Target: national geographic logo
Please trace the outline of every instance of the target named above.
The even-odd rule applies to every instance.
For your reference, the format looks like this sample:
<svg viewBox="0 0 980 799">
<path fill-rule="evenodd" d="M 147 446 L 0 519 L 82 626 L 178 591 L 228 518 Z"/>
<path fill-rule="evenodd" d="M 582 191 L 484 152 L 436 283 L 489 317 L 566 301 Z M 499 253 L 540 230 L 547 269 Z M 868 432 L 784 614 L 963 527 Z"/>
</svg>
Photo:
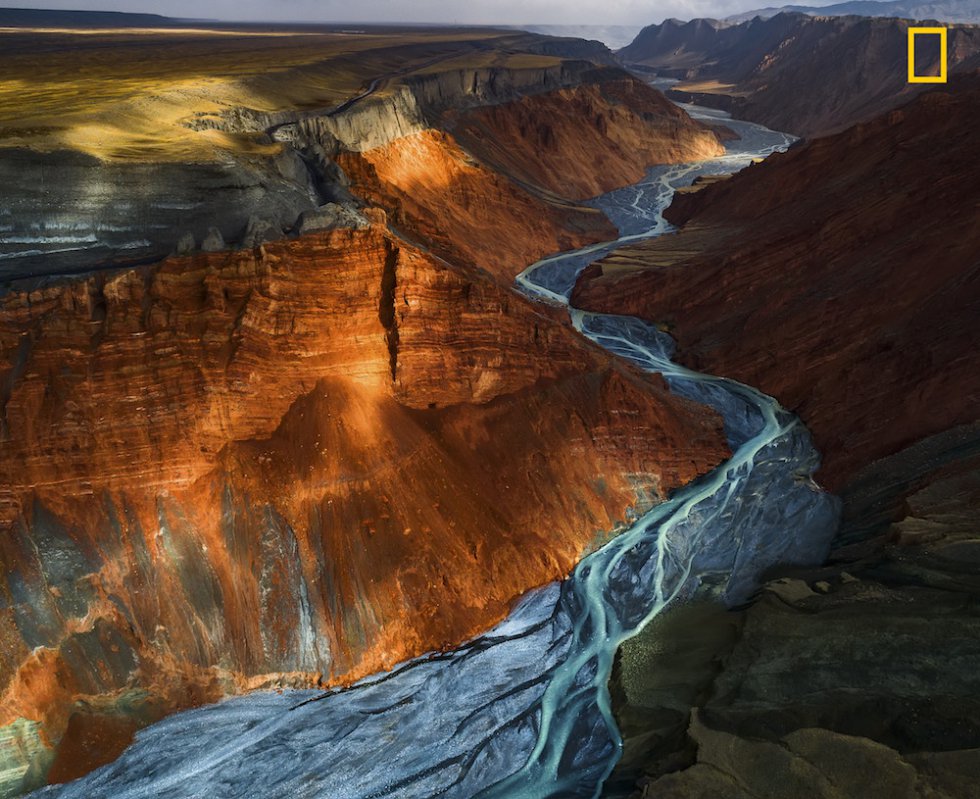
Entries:
<svg viewBox="0 0 980 799">
<path fill-rule="evenodd" d="M 908 32 L 908 83 L 947 83 L 947 28 L 941 27 L 909 27 Z M 917 75 L 915 71 L 916 53 L 916 36 L 939 36 L 939 75 Z"/>
</svg>

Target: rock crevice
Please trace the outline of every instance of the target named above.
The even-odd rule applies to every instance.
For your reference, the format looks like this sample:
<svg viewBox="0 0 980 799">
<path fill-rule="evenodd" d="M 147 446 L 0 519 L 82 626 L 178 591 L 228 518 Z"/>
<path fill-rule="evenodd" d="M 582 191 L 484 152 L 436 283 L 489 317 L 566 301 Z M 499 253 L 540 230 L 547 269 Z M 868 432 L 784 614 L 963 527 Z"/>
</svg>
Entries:
<svg viewBox="0 0 980 799">
<path fill-rule="evenodd" d="M 386 332 L 385 339 L 389 354 L 389 360 L 392 382 L 397 379 L 398 350 L 399 338 L 397 316 L 395 307 L 397 284 L 397 268 L 399 257 L 399 248 L 389 245 L 385 258 L 384 268 L 382 273 L 379 310 L 379 318 Z"/>
</svg>

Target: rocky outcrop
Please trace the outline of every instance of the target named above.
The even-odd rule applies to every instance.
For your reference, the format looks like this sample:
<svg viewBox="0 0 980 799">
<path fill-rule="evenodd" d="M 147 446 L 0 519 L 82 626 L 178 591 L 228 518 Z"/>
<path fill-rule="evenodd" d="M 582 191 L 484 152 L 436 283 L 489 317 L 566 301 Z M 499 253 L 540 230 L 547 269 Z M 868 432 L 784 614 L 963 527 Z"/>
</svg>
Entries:
<svg viewBox="0 0 980 799">
<path fill-rule="evenodd" d="M 652 164 L 690 161 L 724 152 L 716 134 L 688 117 L 651 88 L 615 70 L 613 80 L 529 96 L 512 102 L 444 115 L 442 124 L 450 133 L 429 130 L 395 139 L 386 145 L 337 155 L 337 162 L 349 179 L 351 192 L 388 211 L 394 225 L 449 259 L 483 267 L 508 283 L 529 264 L 553 252 L 615 237 L 614 229 L 599 211 L 571 203 L 640 179 Z"/>
<path fill-rule="evenodd" d="M 715 414 L 671 396 L 662 382 L 618 365 L 567 327 L 477 271 L 451 268 L 386 233 L 383 215 L 370 211 L 371 228 L 334 230 L 236 252 L 202 253 L 0 299 L 0 734 L 8 742 L 0 772 L 6 792 L 46 778 L 67 779 L 116 755 L 136 728 L 174 709 L 260 686 L 339 684 L 467 638 L 503 617 L 514 599 L 531 587 L 556 579 L 628 516 L 715 465 L 727 454 Z"/>
<path fill-rule="evenodd" d="M 318 194 L 305 165 L 296 153 L 285 149 L 272 158 L 233 158 L 217 163 L 107 163 L 86 154 L 65 151 L 52 153 L 0 147 L 0 185 L 4 186 L 6 201 L 0 209 L 0 286 L 24 277 L 78 272 L 115 261 L 126 264 L 172 253 L 180 237 L 189 231 L 200 243 L 214 226 L 226 241 L 236 243 L 244 239 L 250 217 L 266 218 L 280 229 L 292 227 L 300 213 L 319 204 Z"/>
<path fill-rule="evenodd" d="M 394 226 L 418 239 L 443 257 L 485 269 L 508 285 L 527 266 L 547 254 L 616 237 L 616 230 L 601 212 L 537 195 L 472 159 L 448 133 L 426 131 L 359 154 L 342 153 L 337 160 L 352 182 L 352 190 L 371 204 L 385 207 Z"/>
<path fill-rule="evenodd" d="M 820 569 L 773 576 L 751 609 L 731 614 L 705 601 L 669 615 L 622 648 L 613 687 L 618 699 L 617 714 L 626 737 L 626 756 L 612 782 L 622 795 L 641 797 L 776 796 L 804 794 L 835 799 L 932 796 L 951 799 L 971 795 L 980 761 L 980 683 L 974 665 L 980 655 L 975 607 L 980 591 L 980 537 L 975 519 L 980 500 L 980 436 L 976 424 L 932 438 L 867 468 L 844 493 L 844 523 L 829 564 Z M 904 506 L 878 518 L 884 525 L 869 532 L 867 506 L 882 495 L 871 486 L 896 485 L 915 475 L 904 489 Z"/>
<path fill-rule="evenodd" d="M 646 26 L 639 32 L 630 44 L 618 51 L 619 58 L 626 64 L 656 69 L 658 73 L 668 70 L 674 71 L 676 77 L 689 77 L 679 72 L 683 69 L 696 70 L 705 63 L 707 57 L 719 44 L 720 39 L 724 34 L 720 31 L 733 26 L 728 23 L 714 19 L 700 18 L 685 21 L 670 17 L 662 23 Z"/>
<path fill-rule="evenodd" d="M 274 115 L 255 115 L 247 125 L 254 130 L 270 129 L 275 140 L 288 142 L 297 149 L 315 152 L 329 158 L 342 150 L 363 151 L 382 146 L 398 138 L 423 131 L 428 127 L 423 106 L 409 86 L 401 84 L 382 94 L 367 96 L 342 111 L 298 113 L 286 112 Z"/>
<path fill-rule="evenodd" d="M 298 232 L 301 236 L 312 232 L 342 228 L 362 229 L 369 226 L 370 222 L 367 216 L 354 209 L 335 203 L 328 203 L 314 211 L 307 212 L 300 216 L 298 227 Z"/>
<path fill-rule="evenodd" d="M 597 61 L 567 55 L 571 40 L 556 40 L 549 37 L 535 38 L 534 43 L 528 43 L 525 48 L 530 53 L 545 53 L 553 58 L 560 55 L 563 60 L 548 64 L 549 58 L 540 59 L 542 63 L 534 65 L 535 58 L 528 59 L 531 65 L 512 65 L 506 68 L 494 67 L 473 68 L 456 70 L 444 69 L 433 75 L 414 75 L 405 80 L 410 89 L 432 125 L 439 125 L 442 114 L 448 111 L 459 111 L 511 102 L 524 98 L 582 85 L 603 84 L 610 80 L 627 79 L 627 74 L 617 65 L 610 66 L 606 53 L 595 51 L 594 43 L 579 42 Z M 578 52 L 579 48 L 573 47 L 572 52 Z"/>
<path fill-rule="evenodd" d="M 696 161 L 721 155 L 725 151 L 714 132 L 695 122 L 659 92 L 636 79 L 621 77 L 521 99 L 510 103 L 479 108 L 461 115 L 449 128 L 465 149 L 496 170 L 526 183 L 570 199 L 583 200 L 641 180 L 651 165 Z"/>
<path fill-rule="evenodd" d="M 924 437 L 976 419 L 980 389 L 977 322 L 980 221 L 975 203 L 979 164 L 974 156 L 980 81 L 972 78 L 924 95 L 906 107 L 833 137 L 815 140 L 687 196 L 666 215 L 685 228 L 678 234 L 622 249 L 582 275 L 572 302 L 579 307 L 641 316 L 667 324 L 678 339 L 682 358 L 703 371 L 732 376 L 775 396 L 804 419 L 824 457 L 821 480 L 839 489 L 860 467 Z"/>
<path fill-rule="evenodd" d="M 546 56 L 560 55 L 565 58 L 574 58 L 606 66 L 621 66 L 612 49 L 616 46 L 616 32 L 622 38 L 626 31 L 630 30 L 629 26 L 623 26 L 611 36 L 596 35 L 603 32 L 610 33 L 608 29 L 603 31 L 591 26 L 520 26 L 521 30 L 541 34 L 545 37 L 529 47 L 530 51 Z"/>
<path fill-rule="evenodd" d="M 927 86 L 907 83 L 907 29 L 912 23 L 906 19 L 856 17 L 814 17 L 796 13 L 781 13 L 767 19 L 755 18 L 736 25 L 712 20 L 669 21 L 643 29 L 634 42 L 619 52 L 621 59 L 655 69 L 661 75 L 683 80 L 670 95 L 682 101 L 695 101 L 729 110 L 737 117 L 759 122 L 773 129 L 804 136 L 827 135 L 902 105 Z M 949 72 L 967 72 L 980 66 L 980 27 L 959 25 L 948 28 Z M 937 74 L 939 49 L 925 40 L 917 53 L 916 74 Z"/>
<path fill-rule="evenodd" d="M 521 98 L 625 76 L 621 68 L 607 64 L 602 52 L 593 54 L 600 58 L 596 62 L 568 57 L 569 46 L 553 40 L 551 47 L 541 48 L 538 36 L 520 39 L 518 50 L 525 53 L 529 65 L 506 63 L 504 52 L 499 53 L 502 65 L 479 66 L 480 57 L 468 57 L 463 49 L 455 59 L 442 58 L 439 67 L 397 77 L 382 76 L 372 80 L 365 91 L 338 106 L 326 109 L 301 110 L 293 109 L 264 113 L 244 108 L 235 108 L 217 117 L 203 116 L 190 122 L 195 128 L 241 133 L 269 131 L 276 140 L 290 142 L 300 149 L 319 148 L 332 155 L 340 151 L 360 152 L 388 144 L 398 138 L 440 125 L 443 113 L 509 102 Z M 536 59 L 532 54 L 542 49 L 554 50 L 553 57 Z M 474 66 L 466 66 L 466 60 L 473 60 Z"/>
</svg>

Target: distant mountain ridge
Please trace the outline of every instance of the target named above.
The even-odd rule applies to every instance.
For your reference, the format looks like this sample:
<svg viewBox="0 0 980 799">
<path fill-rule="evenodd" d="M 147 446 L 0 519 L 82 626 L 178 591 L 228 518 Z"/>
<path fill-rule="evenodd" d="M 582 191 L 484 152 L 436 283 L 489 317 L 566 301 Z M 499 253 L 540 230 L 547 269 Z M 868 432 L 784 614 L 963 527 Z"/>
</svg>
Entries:
<svg viewBox="0 0 980 799">
<path fill-rule="evenodd" d="M 748 11 L 725 18 L 725 22 L 737 23 L 747 21 L 756 17 L 769 18 L 783 12 L 794 12 L 817 16 L 840 16 L 893 17 L 920 20 L 933 20 L 958 23 L 980 23 L 980 0 L 853 0 L 826 6 L 789 5 L 778 7 L 769 7 Z"/>
<path fill-rule="evenodd" d="M 169 27 L 184 23 L 184 21 L 156 14 L 101 11 L 85 11 L 12 8 L 0 8 L 0 27 L 56 27 L 61 26 L 76 27 Z"/>
<path fill-rule="evenodd" d="M 904 19 L 845 16 L 816 17 L 798 13 L 780 13 L 768 19 L 757 18 L 737 24 L 703 18 L 684 23 L 675 19 L 644 28 L 631 45 L 617 52 L 622 61 L 681 81 L 670 93 L 673 99 L 718 107 L 772 128 L 804 136 L 828 134 L 873 117 L 910 99 L 923 85 L 907 83 L 907 31 L 911 23 Z M 951 25 L 948 36 L 949 73 L 966 72 L 980 67 L 980 26 Z M 938 48 L 930 53 L 923 49 L 916 57 L 916 74 L 937 74 Z"/>
</svg>

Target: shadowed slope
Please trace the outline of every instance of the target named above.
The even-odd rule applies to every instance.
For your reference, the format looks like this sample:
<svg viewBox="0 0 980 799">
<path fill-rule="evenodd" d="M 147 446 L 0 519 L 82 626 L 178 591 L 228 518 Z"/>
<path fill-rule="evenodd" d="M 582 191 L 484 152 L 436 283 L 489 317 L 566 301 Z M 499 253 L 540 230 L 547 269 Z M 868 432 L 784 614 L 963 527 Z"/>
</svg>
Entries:
<svg viewBox="0 0 980 799">
<path fill-rule="evenodd" d="M 799 413 L 813 432 L 825 460 L 822 478 L 839 488 L 856 468 L 925 436 L 976 418 L 978 404 L 977 315 L 980 303 L 980 213 L 976 191 L 980 178 L 975 154 L 980 84 L 974 77 L 924 95 L 906 107 L 832 137 L 815 140 L 697 192 L 679 196 L 666 216 L 685 227 L 679 234 L 624 248 L 583 274 L 572 301 L 580 307 L 632 314 L 667 323 L 680 342 L 682 356 L 698 368 L 735 377 L 768 392 Z"/>
<path fill-rule="evenodd" d="M 819 17 L 782 13 L 768 19 L 754 19 L 735 26 L 704 19 L 683 23 L 673 20 L 644 29 L 631 45 L 619 52 L 622 59 L 655 69 L 658 74 L 682 79 L 669 95 L 681 101 L 693 101 L 733 111 L 734 115 L 802 136 L 824 135 L 872 118 L 903 103 L 925 88 L 922 84 L 907 84 L 907 31 L 912 22 L 902 19 L 852 17 Z M 964 72 L 980 67 L 980 27 L 961 25 L 950 27 L 948 37 L 949 73 Z M 936 37 L 925 37 L 917 48 L 916 75 L 937 75 L 939 55 Z"/>
</svg>

